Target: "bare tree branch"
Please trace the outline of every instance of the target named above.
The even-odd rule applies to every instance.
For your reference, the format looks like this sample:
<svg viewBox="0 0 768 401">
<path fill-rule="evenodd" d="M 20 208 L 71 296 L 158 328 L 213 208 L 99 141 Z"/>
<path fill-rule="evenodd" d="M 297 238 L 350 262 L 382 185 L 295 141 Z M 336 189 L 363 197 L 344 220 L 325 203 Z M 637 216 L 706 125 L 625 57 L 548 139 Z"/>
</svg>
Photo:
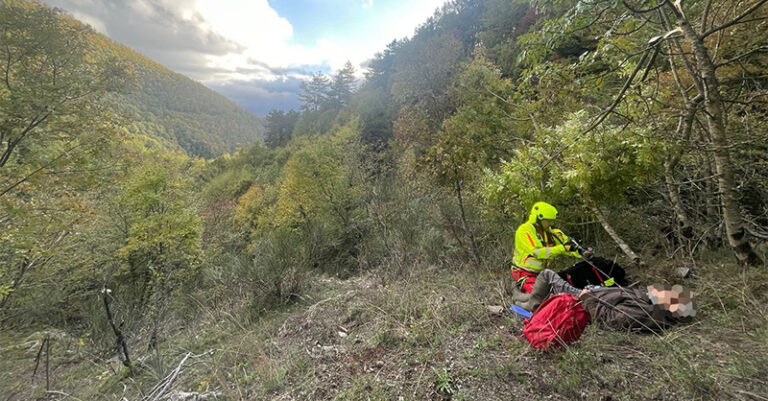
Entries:
<svg viewBox="0 0 768 401">
<path fill-rule="evenodd" d="M 758 9 L 765 4 L 768 0 L 759 0 L 753 5 L 741 14 L 731 20 L 716 27 L 714 27 L 700 35 L 701 38 L 704 38 L 714 33 L 727 28 L 736 24 L 740 22 L 744 18 Z"/>
<path fill-rule="evenodd" d="M 656 46 L 654 50 L 654 52 L 646 68 L 642 77 L 641 77 L 639 82 L 645 82 L 646 79 L 660 51 L 661 47 L 662 46 Z"/>
<path fill-rule="evenodd" d="M 58 155 L 47 163 L 41 166 L 28 174 L 13 184 L 6 188 L 0 192 L 0 197 L 4 196 L 19 185 L 25 182 L 35 175 L 39 173 L 47 168 L 51 166 L 57 161 L 65 156 L 69 155 L 70 152 L 76 149 L 81 147 L 90 145 L 96 142 L 96 140 L 90 142 L 82 143 L 65 150 Z"/>
<path fill-rule="evenodd" d="M 707 19 L 708 19 L 710 10 L 711 10 L 712 0 L 707 0 L 707 2 L 703 11 L 700 26 L 700 28 L 702 32 L 706 31 Z"/>
<path fill-rule="evenodd" d="M 634 13 L 637 14 L 643 14 L 652 12 L 657 10 L 665 6 L 665 2 L 663 1 L 661 2 L 657 5 L 647 9 L 640 9 L 630 5 L 626 0 L 622 0 L 623 5 L 628 9 Z"/>
<path fill-rule="evenodd" d="M 12 153 L 15 148 L 26 135 L 38 126 L 43 122 L 51 115 L 52 111 L 48 110 L 45 114 L 36 116 L 31 120 L 29 125 L 20 133 L 18 138 L 14 139 L 9 138 L 7 147 L 0 158 L 0 167 L 2 167 L 6 164 Z"/>
<path fill-rule="evenodd" d="M 768 52 L 768 46 L 762 46 L 757 48 L 739 55 L 727 60 L 725 60 L 715 64 L 715 69 L 737 61 L 756 53 Z"/>
<path fill-rule="evenodd" d="M 516 121 L 530 121 L 532 117 L 523 118 L 515 117 L 510 114 L 502 108 L 498 108 L 505 116 L 511 120 Z M 493 92 L 493 91 L 486 87 L 484 87 L 488 93 L 507 104 L 514 106 L 519 106 L 512 103 L 511 103 L 499 95 Z"/>
<path fill-rule="evenodd" d="M 602 123 L 608 116 L 618 105 L 621 101 L 634 80 L 637 74 L 642 68 L 648 56 L 650 48 L 647 48 L 644 52 L 640 60 L 620 91 L 613 103 L 604 110 L 587 129 L 580 133 L 581 134 L 574 139 L 578 141 L 580 136 L 584 135 L 590 132 Z M 544 168 L 547 166 L 572 144 L 565 144 L 552 155 L 540 168 Z"/>
<path fill-rule="evenodd" d="M 704 86 L 701 80 L 699 75 L 691 63 L 688 59 L 684 50 L 678 38 L 672 38 L 671 41 L 675 46 L 680 54 L 685 66 L 699 93 L 704 93 Z M 668 16 L 662 10 L 658 10 L 666 29 L 671 29 L 672 24 L 669 20 Z"/>
</svg>

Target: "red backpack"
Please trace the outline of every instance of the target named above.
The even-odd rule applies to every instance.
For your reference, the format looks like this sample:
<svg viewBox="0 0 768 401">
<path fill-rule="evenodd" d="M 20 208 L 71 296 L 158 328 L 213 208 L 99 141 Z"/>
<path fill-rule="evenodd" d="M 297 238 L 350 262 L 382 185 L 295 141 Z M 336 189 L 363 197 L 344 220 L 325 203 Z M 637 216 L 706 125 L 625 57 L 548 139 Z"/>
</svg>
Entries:
<svg viewBox="0 0 768 401">
<path fill-rule="evenodd" d="M 558 294 L 548 298 L 535 310 L 531 318 L 524 321 L 525 325 L 523 335 L 534 348 L 541 349 L 560 348 L 579 339 L 590 319 L 589 315 L 582 306 L 578 298 L 570 294 Z"/>
</svg>

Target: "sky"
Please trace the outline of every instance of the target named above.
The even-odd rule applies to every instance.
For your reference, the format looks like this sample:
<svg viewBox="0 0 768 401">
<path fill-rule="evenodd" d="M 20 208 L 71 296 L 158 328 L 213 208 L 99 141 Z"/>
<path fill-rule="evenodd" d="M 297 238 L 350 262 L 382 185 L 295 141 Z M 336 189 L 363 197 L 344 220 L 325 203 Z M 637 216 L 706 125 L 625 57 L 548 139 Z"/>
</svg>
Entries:
<svg viewBox="0 0 768 401">
<path fill-rule="evenodd" d="M 63 9 L 71 15 L 118 42 L 126 45 L 170 69 L 188 76 L 223 94 L 258 115 L 264 115 L 271 109 L 297 109 L 300 105 L 296 97 L 301 82 L 308 79 L 313 72 L 331 73 L 341 68 L 346 61 L 351 61 L 361 77 L 366 62 L 393 40 L 411 36 L 418 25 L 426 21 L 446 0 L 45 0 L 49 5 Z"/>
</svg>

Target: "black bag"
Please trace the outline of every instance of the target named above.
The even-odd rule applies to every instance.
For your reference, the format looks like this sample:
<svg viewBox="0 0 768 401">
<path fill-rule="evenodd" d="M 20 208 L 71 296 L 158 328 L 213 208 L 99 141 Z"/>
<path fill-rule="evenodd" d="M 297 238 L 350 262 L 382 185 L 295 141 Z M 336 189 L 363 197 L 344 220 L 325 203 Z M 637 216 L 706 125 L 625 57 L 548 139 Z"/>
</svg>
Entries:
<svg viewBox="0 0 768 401">
<path fill-rule="evenodd" d="M 569 268 L 559 272 L 560 277 L 567 281 L 573 286 L 579 288 L 583 288 L 588 285 L 602 285 L 604 281 L 613 278 L 615 284 L 622 286 L 629 285 L 626 275 L 625 269 L 611 260 L 599 257 L 594 257 L 586 261 L 582 261 Z"/>
</svg>

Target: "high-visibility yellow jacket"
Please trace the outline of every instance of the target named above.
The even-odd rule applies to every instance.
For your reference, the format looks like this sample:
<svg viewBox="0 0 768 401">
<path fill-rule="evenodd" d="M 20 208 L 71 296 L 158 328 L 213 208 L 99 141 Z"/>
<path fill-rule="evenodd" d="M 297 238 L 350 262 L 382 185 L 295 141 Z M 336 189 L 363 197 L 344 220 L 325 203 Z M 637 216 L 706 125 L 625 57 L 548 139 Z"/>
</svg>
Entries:
<svg viewBox="0 0 768 401">
<path fill-rule="evenodd" d="M 536 216 L 532 213 L 528 221 L 517 228 L 515 239 L 515 248 L 512 269 L 523 269 L 534 273 L 538 273 L 546 268 L 549 260 L 559 255 L 564 254 L 576 257 L 580 257 L 577 251 L 566 251 L 564 244 L 568 241 L 568 237 L 560 230 L 552 228 L 545 230 L 536 227 Z"/>
</svg>

